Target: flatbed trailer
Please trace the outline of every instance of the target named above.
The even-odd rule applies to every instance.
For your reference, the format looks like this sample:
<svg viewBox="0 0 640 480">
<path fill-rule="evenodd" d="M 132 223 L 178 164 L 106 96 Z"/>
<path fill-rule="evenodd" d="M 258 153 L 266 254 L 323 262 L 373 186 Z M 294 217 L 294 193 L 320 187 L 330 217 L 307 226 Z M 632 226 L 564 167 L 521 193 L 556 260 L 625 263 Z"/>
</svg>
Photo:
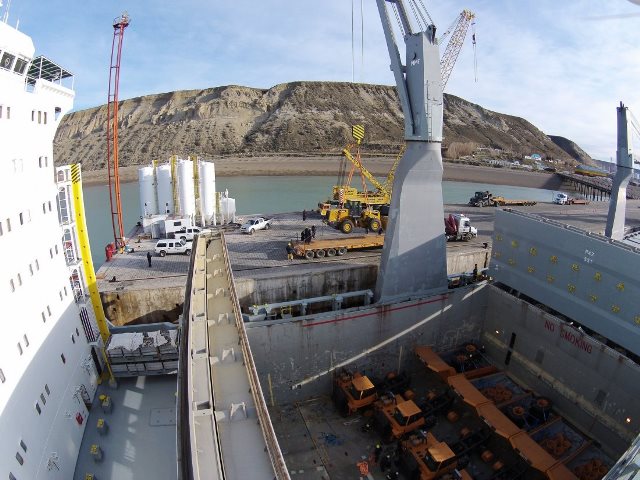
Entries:
<svg viewBox="0 0 640 480">
<path fill-rule="evenodd" d="M 500 196 L 493 197 L 494 206 L 530 206 L 538 204 L 536 201 L 519 199 L 508 199 Z"/>
<path fill-rule="evenodd" d="M 310 260 L 316 258 L 320 258 L 338 256 L 344 255 L 347 251 L 369 248 L 379 248 L 383 246 L 384 242 L 384 235 L 373 235 L 355 236 L 347 235 L 341 237 L 322 239 L 313 239 L 309 244 L 302 241 L 291 241 L 296 256 Z"/>
</svg>

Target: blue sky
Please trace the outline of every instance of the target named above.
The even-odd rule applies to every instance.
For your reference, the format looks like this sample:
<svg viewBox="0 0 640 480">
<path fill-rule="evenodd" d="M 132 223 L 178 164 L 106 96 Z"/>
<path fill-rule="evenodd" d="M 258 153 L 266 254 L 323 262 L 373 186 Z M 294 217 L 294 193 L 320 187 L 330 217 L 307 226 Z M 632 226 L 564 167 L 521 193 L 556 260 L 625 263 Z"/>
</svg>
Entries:
<svg viewBox="0 0 640 480">
<path fill-rule="evenodd" d="M 46 55 L 74 73 L 76 90 L 75 110 L 101 105 L 106 101 L 113 19 L 126 10 L 133 19 L 125 34 L 120 99 L 182 89 L 197 89 L 231 84 L 268 88 L 279 83 L 300 80 L 355 81 L 369 83 L 394 84 L 375 1 L 363 0 L 364 54 L 361 58 L 360 0 L 355 0 L 356 49 L 355 76 L 352 70 L 351 0 L 294 1 L 274 0 L 195 1 L 123 0 L 12 0 L 9 24 L 20 22 L 20 29 L 34 38 L 37 53 Z M 595 158 L 607 159 L 615 156 L 616 106 L 621 100 L 640 116 L 640 7 L 627 0 L 451 0 L 435 2 L 423 1 L 442 33 L 464 7 L 476 12 L 478 83 L 474 82 L 473 51 L 469 42 L 464 47 L 445 90 L 495 111 L 525 117 L 546 133 L 571 138 Z"/>
</svg>

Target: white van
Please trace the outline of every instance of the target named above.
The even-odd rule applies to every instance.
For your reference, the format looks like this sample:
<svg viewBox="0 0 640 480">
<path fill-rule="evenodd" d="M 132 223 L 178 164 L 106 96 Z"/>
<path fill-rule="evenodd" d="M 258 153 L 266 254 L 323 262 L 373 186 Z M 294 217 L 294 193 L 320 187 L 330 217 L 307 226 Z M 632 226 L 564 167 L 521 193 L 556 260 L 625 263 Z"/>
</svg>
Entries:
<svg viewBox="0 0 640 480">
<path fill-rule="evenodd" d="M 159 256 L 163 257 L 168 254 L 182 254 L 191 255 L 192 245 L 191 241 L 185 242 L 175 239 L 162 239 L 157 242 L 155 247 L 155 251 Z"/>
</svg>

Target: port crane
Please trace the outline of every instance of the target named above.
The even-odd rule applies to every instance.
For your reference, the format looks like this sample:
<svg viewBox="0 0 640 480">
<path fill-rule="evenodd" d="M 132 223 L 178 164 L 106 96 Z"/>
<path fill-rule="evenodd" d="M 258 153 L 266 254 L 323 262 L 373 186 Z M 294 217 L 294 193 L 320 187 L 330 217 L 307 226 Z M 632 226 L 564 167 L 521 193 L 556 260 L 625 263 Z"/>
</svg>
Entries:
<svg viewBox="0 0 640 480">
<path fill-rule="evenodd" d="M 442 159 L 441 150 L 443 126 L 443 76 L 435 25 L 421 0 L 376 0 L 404 118 L 406 149 L 396 171 L 384 245 L 376 286 L 376 299 L 380 301 L 419 294 L 423 295 L 442 291 L 447 289 L 446 264 L 446 247 L 441 224 L 444 213 L 442 195 Z M 404 43 L 405 59 L 403 63 L 389 11 L 394 13 Z M 461 47 L 461 41 L 456 41 L 452 47 L 452 53 Z M 471 20 L 466 15 L 461 25 Z"/>
<path fill-rule="evenodd" d="M 107 160 L 111 217 L 115 248 L 120 249 L 124 248 L 125 241 L 120 190 L 120 183 L 118 167 L 119 162 L 118 151 L 118 102 L 120 69 L 124 32 L 131 19 L 125 11 L 120 17 L 114 19 L 113 24 L 114 33 L 112 43 L 111 57 L 110 61 L 106 135 L 107 139 Z"/>
<path fill-rule="evenodd" d="M 474 28 L 475 13 L 466 9 L 461 12 L 453 23 L 442 36 L 438 39 L 438 43 L 441 45 L 446 37 L 451 33 L 451 37 L 448 42 L 444 53 L 440 62 L 442 74 L 442 79 L 443 89 L 445 88 L 463 45 L 470 25 Z M 472 42 L 474 50 L 474 69 L 477 69 L 477 64 L 475 61 L 475 56 L 476 40 L 475 31 L 472 32 Z"/>
</svg>

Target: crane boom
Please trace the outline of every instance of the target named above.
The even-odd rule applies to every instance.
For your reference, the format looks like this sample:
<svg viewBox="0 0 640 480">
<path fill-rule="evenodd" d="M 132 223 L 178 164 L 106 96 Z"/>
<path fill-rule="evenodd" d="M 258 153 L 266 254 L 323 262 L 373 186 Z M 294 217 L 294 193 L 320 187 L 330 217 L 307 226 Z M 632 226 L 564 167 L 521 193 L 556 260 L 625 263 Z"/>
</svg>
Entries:
<svg viewBox="0 0 640 480">
<path fill-rule="evenodd" d="M 125 240 L 122 211 L 118 165 L 118 103 L 120 68 L 124 31 L 130 22 L 130 18 L 126 12 L 120 17 L 115 19 L 113 23 L 114 32 L 110 62 L 106 133 L 107 137 L 107 159 L 111 216 L 115 248 L 123 248 Z"/>
<path fill-rule="evenodd" d="M 446 85 L 457 59 L 464 42 L 469 26 L 475 17 L 474 13 L 465 9 L 459 15 L 451 36 L 441 60 L 442 79 L 443 89 Z"/>
<path fill-rule="evenodd" d="M 345 157 L 352 162 L 355 166 L 366 178 L 376 189 L 382 193 L 390 195 L 390 193 L 384 185 L 377 180 L 375 176 L 370 173 L 364 166 L 361 161 L 358 154 L 355 158 L 350 152 L 349 148 L 345 148 L 342 152 Z"/>
</svg>

